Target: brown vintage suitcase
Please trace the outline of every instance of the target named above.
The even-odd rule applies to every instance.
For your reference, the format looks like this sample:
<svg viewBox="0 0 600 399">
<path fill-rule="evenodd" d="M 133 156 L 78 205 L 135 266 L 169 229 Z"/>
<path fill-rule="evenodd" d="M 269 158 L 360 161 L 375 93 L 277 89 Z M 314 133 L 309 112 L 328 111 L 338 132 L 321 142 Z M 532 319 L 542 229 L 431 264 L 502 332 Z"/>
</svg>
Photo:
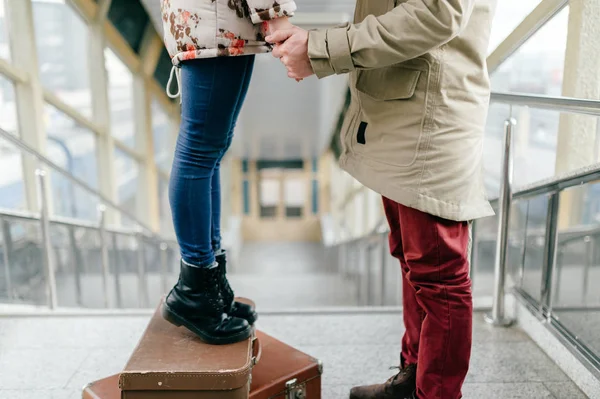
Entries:
<svg viewBox="0 0 600 399">
<path fill-rule="evenodd" d="M 119 374 L 97 381 L 91 383 L 84 387 L 82 397 L 84 399 L 121 399 L 121 391 L 119 387 Z"/>
<path fill-rule="evenodd" d="M 262 356 L 252 373 L 252 381 L 250 399 L 321 399 L 321 376 L 324 368 L 320 361 L 258 330 L 257 336 L 262 352 Z"/>
<path fill-rule="evenodd" d="M 182 327 L 176 327 L 162 318 L 159 307 L 152 318 L 119 378 L 122 399 L 151 399 L 158 398 L 181 399 L 247 399 L 249 394 L 251 370 L 260 356 L 259 350 L 254 336 L 245 341 L 229 345 L 210 345 L 203 342 L 187 329 Z"/>
<path fill-rule="evenodd" d="M 258 339 L 256 343 L 260 345 L 262 353 L 260 360 L 252 372 L 252 385 L 249 399 L 269 399 L 273 398 L 282 399 L 321 399 L 321 384 L 322 364 L 315 359 L 259 331 L 257 335 Z M 89 384 L 84 390 L 82 399 L 120 399 L 121 393 L 119 386 L 119 376 L 117 375 Z M 174 397 L 163 391 L 167 395 L 160 397 L 169 398 Z"/>
</svg>

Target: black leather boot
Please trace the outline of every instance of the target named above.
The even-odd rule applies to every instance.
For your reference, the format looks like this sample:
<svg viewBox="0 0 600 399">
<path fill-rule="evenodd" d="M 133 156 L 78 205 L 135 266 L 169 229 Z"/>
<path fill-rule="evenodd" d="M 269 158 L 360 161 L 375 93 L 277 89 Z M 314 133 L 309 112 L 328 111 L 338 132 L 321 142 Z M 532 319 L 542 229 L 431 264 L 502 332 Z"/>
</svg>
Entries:
<svg viewBox="0 0 600 399">
<path fill-rule="evenodd" d="M 253 307 L 247 304 L 235 301 L 235 296 L 226 276 L 227 272 L 226 267 L 226 252 L 222 249 L 216 256 L 216 260 L 219 265 L 220 275 L 219 277 L 221 294 L 226 307 L 225 310 L 230 316 L 241 318 L 247 321 L 250 325 L 254 324 L 258 317 L 257 313 Z"/>
<path fill-rule="evenodd" d="M 250 337 L 253 330 L 246 320 L 228 315 L 225 310 L 225 306 L 220 291 L 220 269 L 216 264 L 211 268 L 198 268 L 181 261 L 181 268 L 179 280 L 167 297 L 162 307 L 162 315 L 168 321 L 177 326 L 183 325 L 207 343 L 216 345 L 223 344 L 229 344 L 242 341 Z"/>
</svg>

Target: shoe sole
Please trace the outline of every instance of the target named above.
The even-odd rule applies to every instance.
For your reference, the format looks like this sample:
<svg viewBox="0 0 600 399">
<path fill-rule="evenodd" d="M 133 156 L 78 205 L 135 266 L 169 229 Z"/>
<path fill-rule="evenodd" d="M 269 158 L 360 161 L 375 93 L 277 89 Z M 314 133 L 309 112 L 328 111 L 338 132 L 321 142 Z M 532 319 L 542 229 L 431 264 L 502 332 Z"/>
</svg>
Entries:
<svg viewBox="0 0 600 399">
<path fill-rule="evenodd" d="M 222 345 L 231 344 L 243 341 L 250 338 L 252 335 L 252 328 L 250 325 L 247 329 L 233 335 L 225 337 L 215 337 L 207 334 L 195 327 L 194 325 L 178 314 L 170 309 L 167 305 L 163 304 L 161 311 L 162 317 L 167 321 L 177 327 L 184 326 L 199 337 L 205 343 L 213 345 Z"/>
</svg>

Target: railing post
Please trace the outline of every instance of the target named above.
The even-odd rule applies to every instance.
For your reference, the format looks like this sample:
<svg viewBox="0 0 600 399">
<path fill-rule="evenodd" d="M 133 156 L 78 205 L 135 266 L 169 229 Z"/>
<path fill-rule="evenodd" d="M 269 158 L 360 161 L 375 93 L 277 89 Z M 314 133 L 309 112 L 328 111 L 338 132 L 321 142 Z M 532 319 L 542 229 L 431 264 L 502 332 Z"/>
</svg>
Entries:
<svg viewBox="0 0 600 399">
<path fill-rule="evenodd" d="M 346 249 L 344 243 L 339 243 L 337 249 L 338 247 L 338 273 L 340 273 L 344 279 L 348 277 L 348 270 L 346 256 Z"/>
<path fill-rule="evenodd" d="M 470 232 L 469 230 L 470 238 L 469 269 L 469 276 L 471 280 L 472 291 L 474 292 L 476 275 L 475 268 L 477 264 L 478 258 L 477 232 L 477 223 L 474 221 L 470 223 Z"/>
<path fill-rule="evenodd" d="M 560 197 L 560 192 L 553 192 L 549 199 L 546 223 L 546 227 L 545 242 L 546 242 L 542 272 L 541 303 L 540 310 L 544 312 L 548 320 L 551 316 L 553 303 L 552 293 L 554 277 L 554 271 L 557 259 L 558 243 L 558 217 Z"/>
<path fill-rule="evenodd" d="M 10 259 L 9 252 L 12 246 L 10 240 L 11 240 L 10 229 L 9 225 L 5 220 L 0 218 L 0 227 L 2 231 L 3 255 L 4 270 L 6 293 L 7 291 L 7 299 L 11 299 L 12 295 L 12 280 L 10 264 Z"/>
<path fill-rule="evenodd" d="M 117 237 L 116 233 L 112 233 L 112 237 L 113 259 L 113 269 L 116 301 L 116 305 L 119 309 L 123 307 L 123 303 L 121 291 L 120 266 L 121 261 L 120 250 L 118 243 Z"/>
<path fill-rule="evenodd" d="M 356 246 L 357 246 L 355 260 L 356 264 L 355 273 L 356 277 L 357 297 L 357 302 L 358 306 L 363 306 L 365 301 L 364 298 L 366 293 L 365 292 L 363 270 L 364 257 L 365 251 L 364 246 L 357 243 Z"/>
<path fill-rule="evenodd" d="M 582 287 L 582 304 L 585 305 L 587 301 L 588 293 L 588 284 L 591 266 L 594 261 L 594 243 L 591 236 L 587 236 L 583 239 L 586 245 L 586 258 L 584 268 Z"/>
<path fill-rule="evenodd" d="M 381 297 L 380 306 L 386 306 L 387 283 L 386 285 L 387 277 L 387 266 L 388 254 L 386 246 L 387 239 L 387 235 L 382 234 L 380 238 L 380 247 L 381 277 L 380 285 L 381 293 Z"/>
<path fill-rule="evenodd" d="M 71 257 L 73 266 L 73 270 L 75 285 L 76 299 L 78 306 L 83 306 L 82 290 L 81 281 L 81 274 L 80 269 L 83 264 L 79 248 L 78 248 L 74 226 L 68 226 L 69 234 L 69 240 L 71 248 Z"/>
<path fill-rule="evenodd" d="M 52 251 L 50 238 L 49 211 L 49 203 L 46 178 L 47 176 L 46 172 L 42 169 L 37 169 L 35 173 L 38 181 L 39 204 L 42 242 L 43 248 L 45 273 L 47 281 L 47 288 L 48 302 L 50 309 L 55 309 L 57 306 L 57 291 L 55 273 L 54 261 L 52 257 Z"/>
<path fill-rule="evenodd" d="M 161 271 L 161 276 L 162 290 L 163 294 L 166 294 L 169 288 L 167 279 L 168 275 L 168 260 L 167 258 L 168 244 L 164 242 L 160 244 L 160 249 Z"/>
<path fill-rule="evenodd" d="M 110 298 L 109 283 L 109 256 L 107 240 L 106 233 L 106 208 L 103 204 L 98 206 L 99 222 L 99 230 L 100 242 L 101 256 L 102 276 L 104 299 L 104 306 L 108 308 L 112 307 L 112 302 Z"/>
<path fill-rule="evenodd" d="M 371 306 L 372 290 L 372 273 L 371 275 L 372 268 L 370 264 L 372 247 L 371 248 L 371 243 L 366 243 L 365 250 L 362 258 L 364 267 L 363 269 L 365 274 L 366 280 L 366 297 L 365 306 Z"/>
<path fill-rule="evenodd" d="M 145 255 L 143 235 L 141 228 L 137 235 L 138 247 L 137 255 L 138 265 L 138 285 L 139 303 L 141 307 L 145 307 L 149 306 L 148 290 L 147 283 L 147 277 L 145 267 Z"/>
<path fill-rule="evenodd" d="M 505 312 L 505 293 L 506 263 L 508 244 L 508 234 L 512 196 L 512 180 L 513 174 L 512 151 L 512 138 L 516 125 L 515 119 L 510 118 L 505 121 L 504 128 L 504 148 L 502 172 L 502 178 L 500 189 L 498 217 L 499 217 L 498 232 L 495 260 L 495 281 L 492 313 L 485 316 L 487 322 L 496 326 L 510 326 L 514 321 L 506 317 Z"/>
</svg>

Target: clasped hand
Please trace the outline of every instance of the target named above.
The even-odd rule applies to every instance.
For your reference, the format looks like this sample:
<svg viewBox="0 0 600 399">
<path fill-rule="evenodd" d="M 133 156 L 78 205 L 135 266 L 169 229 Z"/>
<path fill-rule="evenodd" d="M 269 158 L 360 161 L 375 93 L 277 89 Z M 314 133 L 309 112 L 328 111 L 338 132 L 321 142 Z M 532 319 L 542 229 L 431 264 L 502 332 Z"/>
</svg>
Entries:
<svg viewBox="0 0 600 399">
<path fill-rule="evenodd" d="M 295 79 L 299 81 L 314 74 L 308 55 L 308 31 L 289 24 L 291 26 L 286 29 L 276 30 L 266 37 L 266 41 L 275 45 L 272 55 L 280 60 L 286 68 L 288 72 L 288 77 Z"/>
</svg>

